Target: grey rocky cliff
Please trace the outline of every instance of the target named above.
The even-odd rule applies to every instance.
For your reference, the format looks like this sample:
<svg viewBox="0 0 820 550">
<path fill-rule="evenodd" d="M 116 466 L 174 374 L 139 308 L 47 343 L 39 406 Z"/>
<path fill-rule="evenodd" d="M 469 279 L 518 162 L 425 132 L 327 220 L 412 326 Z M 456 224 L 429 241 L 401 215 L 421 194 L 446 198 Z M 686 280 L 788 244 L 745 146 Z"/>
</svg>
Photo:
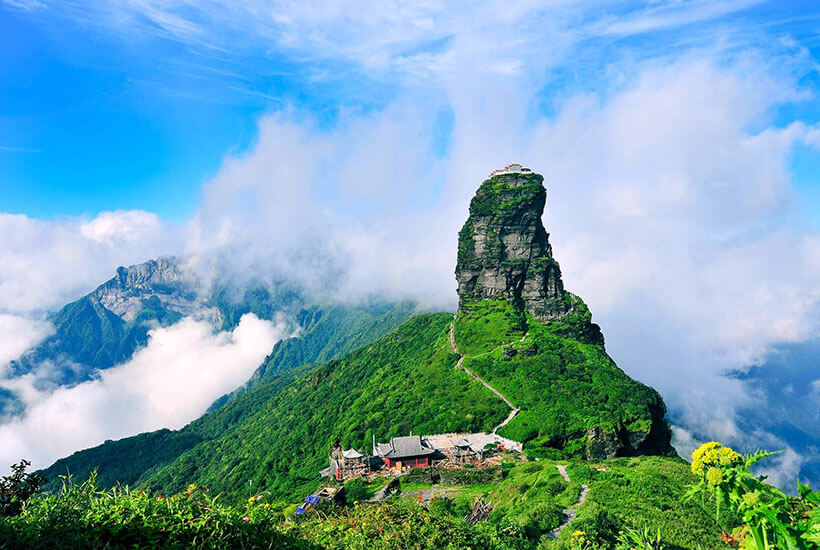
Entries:
<svg viewBox="0 0 820 550">
<path fill-rule="evenodd" d="M 541 220 L 546 201 L 546 192 L 541 175 L 530 172 L 521 172 L 495 175 L 484 181 L 471 201 L 468 218 L 459 234 L 458 259 L 456 269 L 460 310 L 472 301 L 505 299 L 539 319 L 550 320 L 560 319 L 572 311 L 577 298 L 564 290 L 560 268 L 553 256 L 547 233 Z"/>
<path fill-rule="evenodd" d="M 133 321 L 148 305 L 159 306 L 167 310 L 176 312 L 184 316 L 202 310 L 205 306 L 203 301 L 196 292 L 197 284 L 196 278 L 190 270 L 186 269 L 182 261 L 173 257 L 164 257 L 128 267 L 118 267 L 113 278 L 97 288 L 90 297 L 127 322 Z"/>
</svg>

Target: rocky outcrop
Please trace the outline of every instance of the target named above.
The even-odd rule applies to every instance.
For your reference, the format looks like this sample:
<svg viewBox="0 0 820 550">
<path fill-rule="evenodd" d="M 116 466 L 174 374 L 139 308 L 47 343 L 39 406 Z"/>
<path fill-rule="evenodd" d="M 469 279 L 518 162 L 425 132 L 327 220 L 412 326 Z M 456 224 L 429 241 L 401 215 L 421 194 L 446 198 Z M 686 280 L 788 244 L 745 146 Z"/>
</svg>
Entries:
<svg viewBox="0 0 820 550">
<path fill-rule="evenodd" d="M 627 424 L 621 424 L 617 429 L 606 429 L 599 427 L 591 427 L 586 431 L 587 451 L 587 458 L 591 460 L 601 460 L 624 456 L 649 455 L 670 455 L 674 456 L 675 452 L 670 445 L 671 433 L 668 425 L 664 420 L 666 409 L 662 399 L 658 396 L 657 401 L 649 404 L 649 410 L 651 418 L 631 422 Z"/>
<path fill-rule="evenodd" d="M 617 457 L 622 446 L 616 433 L 609 432 L 597 427 L 592 427 L 587 432 L 587 458 L 590 460 L 601 460 L 613 458 Z"/>
<path fill-rule="evenodd" d="M 127 267 L 118 267 L 113 278 L 100 286 L 91 294 L 91 298 L 127 322 L 133 321 L 146 307 L 158 307 L 184 315 L 190 314 L 204 307 L 203 301 L 197 296 L 194 276 L 185 268 L 180 260 L 170 257 L 166 257 Z"/>
<path fill-rule="evenodd" d="M 467 301 L 490 299 L 506 299 L 524 308 L 538 319 L 558 319 L 571 309 L 571 298 L 565 295 L 559 266 L 553 257 L 547 234 L 541 220 L 546 200 L 546 192 L 541 175 L 529 172 L 496 175 L 483 182 L 470 204 L 469 216 L 459 235 L 458 263 L 455 269 L 461 306 Z"/>
</svg>

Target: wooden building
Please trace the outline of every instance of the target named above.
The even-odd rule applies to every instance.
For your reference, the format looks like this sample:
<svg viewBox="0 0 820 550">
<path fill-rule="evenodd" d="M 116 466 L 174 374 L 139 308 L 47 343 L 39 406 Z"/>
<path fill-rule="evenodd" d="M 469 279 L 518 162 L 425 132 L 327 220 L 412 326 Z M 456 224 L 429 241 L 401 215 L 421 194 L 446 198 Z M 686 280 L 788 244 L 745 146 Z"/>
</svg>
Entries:
<svg viewBox="0 0 820 550">
<path fill-rule="evenodd" d="M 433 454 L 437 451 L 423 444 L 420 436 L 416 435 L 391 438 L 390 443 L 376 445 L 376 455 L 381 457 L 387 468 L 402 470 L 414 467 L 425 467 L 430 466 Z"/>
<path fill-rule="evenodd" d="M 370 473 L 370 462 L 367 456 L 355 449 L 342 450 L 341 446 L 337 446 L 332 449 L 330 456 L 330 465 L 329 470 L 332 476 L 338 481 L 343 481 L 364 476 Z"/>
</svg>

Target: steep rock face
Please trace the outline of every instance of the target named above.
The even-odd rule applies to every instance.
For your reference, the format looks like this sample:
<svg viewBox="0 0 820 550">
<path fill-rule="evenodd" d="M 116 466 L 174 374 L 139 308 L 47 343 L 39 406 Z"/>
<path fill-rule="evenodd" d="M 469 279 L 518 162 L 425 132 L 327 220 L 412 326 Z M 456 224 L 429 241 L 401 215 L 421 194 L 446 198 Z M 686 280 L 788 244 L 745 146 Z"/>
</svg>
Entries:
<svg viewBox="0 0 820 550">
<path fill-rule="evenodd" d="M 65 306 L 50 318 L 55 331 L 39 344 L 11 363 L 7 373 L 8 378 L 34 372 L 38 373 L 35 385 L 41 388 L 73 385 L 91 379 L 98 370 L 109 368 L 130 358 L 134 351 L 147 342 L 149 330 L 156 326 L 167 326 L 195 311 L 216 311 L 194 292 L 196 280 L 181 267 L 180 261 L 174 258 L 162 258 L 133 266 L 116 268 L 115 276 L 87 295 Z M 0 409 L 9 408 L 10 398 L 0 394 Z M 44 363 L 48 364 L 48 369 L 38 368 Z"/>
<path fill-rule="evenodd" d="M 664 402 L 658 393 L 628 377 L 605 352 L 603 336 L 582 299 L 566 291 L 541 218 L 547 200 L 542 176 L 517 165 L 493 173 L 480 187 L 470 203 L 469 217 L 460 232 L 456 274 L 459 296 L 459 309 L 453 332 L 458 351 L 465 356 L 464 365 L 481 375 L 515 404 L 521 412 L 501 431 L 502 435 L 524 441 L 531 453 L 545 455 L 583 449 L 588 458 L 597 459 L 644 454 L 672 454 Z"/>
<path fill-rule="evenodd" d="M 496 175 L 484 181 L 471 202 L 468 218 L 459 234 L 458 261 L 456 271 L 461 309 L 469 301 L 506 299 L 540 319 L 559 319 L 572 309 L 572 298 L 564 291 L 559 264 L 553 258 L 547 234 L 541 220 L 546 200 L 546 192 L 541 175 L 530 172 Z"/>
<path fill-rule="evenodd" d="M 128 267 L 118 267 L 114 277 L 99 287 L 91 294 L 92 298 L 127 322 L 133 321 L 146 306 L 149 299 L 153 306 L 159 305 L 163 308 L 185 315 L 193 312 L 203 306 L 194 289 L 196 282 L 194 276 L 186 270 L 177 258 L 161 258 Z"/>
</svg>

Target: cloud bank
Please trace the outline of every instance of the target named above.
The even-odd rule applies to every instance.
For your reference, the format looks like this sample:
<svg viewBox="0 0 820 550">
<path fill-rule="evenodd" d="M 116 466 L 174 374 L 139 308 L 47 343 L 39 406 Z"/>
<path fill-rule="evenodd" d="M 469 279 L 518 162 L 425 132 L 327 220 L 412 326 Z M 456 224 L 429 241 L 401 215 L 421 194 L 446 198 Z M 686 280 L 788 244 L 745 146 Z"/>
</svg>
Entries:
<svg viewBox="0 0 820 550">
<path fill-rule="evenodd" d="M 156 214 L 135 210 L 102 212 L 97 217 L 49 221 L 34 219 L 21 214 L 0 214 L 0 234 L 3 244 L 0 248 L 0 312 L 27 314 L 55 309 L 89 292 L 102 282 L 112 277 L 116 266 L 135 264 L 157 256 L 174 254 L 182 248 L 182 241 L 177 228 L 160 220 Z"/>
<path fill-rule="evenodd" d="M 99 379 L 70 388 L 63 388 L 50 392 L 39 392 L 30 387 L 23 394 L 27 401 L 27 410 L 24 417 L 0 426 L 0 464 L 12 464 L 23 458 L 31 460 L 35 468 L 48 466 L 55 460 L 81 449 L 100 444 L 107 439 L 117 439 L 138 433 L 163 428 L 178 429 L 202 414 L 215 399 L 245 382 L 279 339 L 288 335 L 284 323 L 261 320 L 247 313 L 232 332 L 215 332 L 209 322 L 187 318 L 171 326 L 152 330 L 147 346 L 137 351 L 129 361 L 100 373 Z M 25 377 L 3 383 L 15 390 L 31 381 Z"/>
</svg>

